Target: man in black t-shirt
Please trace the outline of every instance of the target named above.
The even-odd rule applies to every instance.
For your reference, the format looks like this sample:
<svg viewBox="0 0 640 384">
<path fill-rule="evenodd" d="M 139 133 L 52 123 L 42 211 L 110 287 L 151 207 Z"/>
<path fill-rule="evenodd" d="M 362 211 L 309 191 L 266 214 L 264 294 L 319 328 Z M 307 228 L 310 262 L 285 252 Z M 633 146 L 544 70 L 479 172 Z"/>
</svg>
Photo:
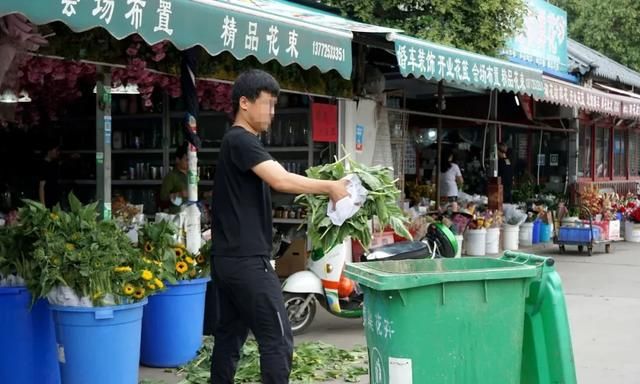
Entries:
<svg viewBox="0 0 640 384">
<path fill-rule="evenodd" d="M 270 263 L 272 243 L 272 215 L 270 187 L 281 192 L 296 194 L 327 194 L 334 203 L 347 196 L 346 181 L 320 181 L 290 173 L 274 160 L 261 144 L 258 135 L 268 129 L 273 119 L 279 90 L 278 82 L 265 71 L 251 70 L 239 76 L 233 86 L 232 101 L 235 117 L 235 124 L 224 136 L 216 169 L 212 208 L 213 240 L 212 259 L 213 281 L 212 286 L 216 312 L 215 339 L 211 370 L 211 382 L 217 384 L 233 384 L 241 348 L 251 330 L 259 345 L 262 384 L 285 384 L 289 382 L 293 347 L 293 338 L 284 304 L 280 282 Z"/>
<path fill-rule="evenodd" d="M 48 208 L 51 208 L 60 202 L 61 195 L 59 183 L 60 181 L 59 156 L 60 154 L 58 141 L 50 141 L 45 149 L 46 153 L 44 158 L 42 161 L 38 170 L 38 192 L 40 202 Z"/>
</svg>

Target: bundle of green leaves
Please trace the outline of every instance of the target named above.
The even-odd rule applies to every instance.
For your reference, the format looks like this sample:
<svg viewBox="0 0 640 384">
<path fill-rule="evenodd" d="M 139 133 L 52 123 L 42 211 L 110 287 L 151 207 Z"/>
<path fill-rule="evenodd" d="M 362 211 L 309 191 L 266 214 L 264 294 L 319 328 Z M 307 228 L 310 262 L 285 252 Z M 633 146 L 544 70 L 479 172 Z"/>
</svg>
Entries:
<svg viewBox="0 0 640 384">
<path fill-rule="evenodd" d="M 131 302 L 141 300 L 158 289 L 163 289 L 163 284 L 157 277 L 159 265 L 144 262 L 140 251 L 133 246 L 124 232 L 112 221 L 99 221 L 95 204 L 83 205 L 72 193 L 69 197 L 70 212 L 66 212 L 57 207 L 50 211 L 40 203 L 28 200 L 20 211 L 18 224 L 10 228 L 1 236 L 9 247 L 9 251 L 2 251 L 3 262 L 0 267 L 21 276 L 35 299 L 45 297 L 56 288 L 65 287 L 70 289 L 80 298 L 88 298 L 93 306 L 99 306 Z"/>
<path fill-rule="evenodd" d="M 368 193 L 367 199 L 355 215 L 339 226 L 333 224 L 327 214 L 327 209 L 330 202 L 329 197 L 325 195 L 301 195 L 296 198 L 297 202 L 307 208 L 309 217 L 308 231 L 312 244 L 326 252 L 350 237 L 360 242 L 364 249 L 368 249 L 372 241 L 372 229 L 369 221 L 376 217 L 381 228 L 391 227 L 399 236 L 409 239 L 413 238 L 407 228 L 408 220 L 399 206 L 400 193 L 392 176 L 393 172 L 391 168 L 379 166 L 367 167 L 348 158 L 339 160 L 333 163 L 310 168 L 306 171 L 309 178 L 324 180 L 339 180 L 350 174 L 354 174 L 358 176 Z"/>
</svg>

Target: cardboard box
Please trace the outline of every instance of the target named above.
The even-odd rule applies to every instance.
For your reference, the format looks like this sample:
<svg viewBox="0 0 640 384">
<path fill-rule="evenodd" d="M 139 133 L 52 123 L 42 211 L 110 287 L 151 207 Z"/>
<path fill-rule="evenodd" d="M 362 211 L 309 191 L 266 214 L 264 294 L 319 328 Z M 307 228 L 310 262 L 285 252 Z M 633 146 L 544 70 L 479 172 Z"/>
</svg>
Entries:
<svg viewBox="0 0 640 384">
<path fill-rule="evenodd" d="M 287 277 L 295 273 L 306 269 L 306 265 L 308 256 L 306 243 L 306 239 L 296 239 L 291 244 L 282 257 L 276 260 L 276 272 L 279 277 Z"/>
<path fill-rule="evenodd" d="M 594 227 L 598 227 L 601 229 L 602 239 L 607 240 L 617 241 L 621 239 L 620 221 L 616 220 L 610 221 L 593 221 L 592 224 Z M 589 225 L 589 220 L 583 220 L 584 225 L 587 226 Z"/>
</svg>

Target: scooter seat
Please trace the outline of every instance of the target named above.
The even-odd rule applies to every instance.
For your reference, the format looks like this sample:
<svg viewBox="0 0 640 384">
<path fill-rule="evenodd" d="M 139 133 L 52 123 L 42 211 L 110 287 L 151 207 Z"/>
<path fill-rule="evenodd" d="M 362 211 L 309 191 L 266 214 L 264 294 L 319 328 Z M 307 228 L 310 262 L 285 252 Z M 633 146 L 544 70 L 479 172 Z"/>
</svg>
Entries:
<svg viewBox="0 0 640 384">
<path fill-rule="evenodd" d="M 379 247 L 374 250 L 365 256 L 366 261 L 397 260 L 419 259 L 428 257 L 428 245 L 420 241 L 405 241 Z"/>
</svg>

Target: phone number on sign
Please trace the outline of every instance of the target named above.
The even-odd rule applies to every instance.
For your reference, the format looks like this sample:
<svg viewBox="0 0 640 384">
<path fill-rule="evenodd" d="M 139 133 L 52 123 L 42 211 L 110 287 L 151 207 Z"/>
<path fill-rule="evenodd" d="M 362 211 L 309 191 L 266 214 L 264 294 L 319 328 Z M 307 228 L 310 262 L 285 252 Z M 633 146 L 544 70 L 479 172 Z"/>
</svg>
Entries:
<svg viewBox="0 0 640 384">
<path fill-rule="evenodd" d="M 345 61 L 346 56 L 345 49 L 343 48 L 324 43 L 318 42 L 313 42 L 312 47 L 313 45 L 313 55 L 322 57 L 328 59 L 338 61 Z"/>
</svg>

